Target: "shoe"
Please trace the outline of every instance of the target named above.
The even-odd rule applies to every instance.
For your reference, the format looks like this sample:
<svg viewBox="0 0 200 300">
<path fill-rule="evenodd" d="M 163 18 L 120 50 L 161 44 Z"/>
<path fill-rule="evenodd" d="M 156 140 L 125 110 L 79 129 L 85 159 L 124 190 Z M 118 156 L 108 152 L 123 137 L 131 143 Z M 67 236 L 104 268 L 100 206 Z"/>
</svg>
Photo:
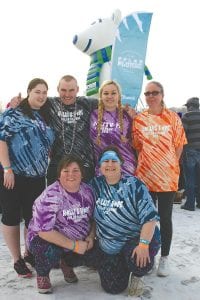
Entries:
<svg viewBox="0 0 200 300">
<path fill-rule="evenodd" d="M 33 255 L 28 251 L 28 252 L 24 257 L 24 261 L 29 264 L 31 265 L 31 267 L 35 268 L 35 260 Z"/>
<path fill-rule="evenodd" d="M 143 282 L 144 277 L 138 277 L 134 276 L 131 272 L 130 274 L 129 280 L 128 295 L 129 296 L 135 296 L 137 297 L 142 295 L 144 291 L 144 280 Z"/>
<path fill-rule="evenodd" d="M 73 270 L 73 268 L 69 267 L 64 260 L 65 259 L 61 259 L 60 266 L 61 269 L 64 275 L 64 278 L 67 283 L 74 283 L 78 282 L 78 279 L 76 275 Z"/>
<path fill-rule="evenodd" d="M 198 204 L 197 203 L 196 208 L 199 208 L 200 210 L 200 204 Z"/>
<path fill-rule="evenodd" d="M 45 294 L 52 293 L 52 288 L 50 280 L 48 276 L 37 276 L 37 284 L 38 292 L 42 294 Z"/>
<path fill-rule="evenodd" d="M 158 268 L 157 272 L 157 276 L 164 277 L 168 276 L 170 272 L 169 268 L 168 257 L 169 256 L 162 256 L 164 257 L 160 257 Z"/>
<path fill-rule="evenodd" d="M 189 208 L 184 205 L 181 205 L 181 209 L 187 210 L 190 211 L 195 211 L 195 209 L 193 208 Z"/>
<path fill-rule="evenodd" d="M 20 257 L 18 261 L 14 263 L 14 268 L 18 275 L 18 277 L 24 278 L 28 278 L 32 277 L 32 273 L 30 269 L 27 267 L 25 262 L 23 258 Z"/>
</svg>

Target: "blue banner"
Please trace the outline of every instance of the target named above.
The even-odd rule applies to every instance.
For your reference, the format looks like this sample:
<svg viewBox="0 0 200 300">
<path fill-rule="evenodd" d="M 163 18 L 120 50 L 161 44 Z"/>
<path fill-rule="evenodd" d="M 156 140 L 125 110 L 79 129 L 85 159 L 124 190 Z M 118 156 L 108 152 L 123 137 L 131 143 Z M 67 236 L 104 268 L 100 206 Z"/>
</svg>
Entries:
<svg viewBox="0 0 200 300">
<path fill-rule="evenodd" d="M 112 51 L 112 60 L 111 78 L 119 83 L 121 87 L 122 91 L 122 103 L 132 105 L 130 106 L 135 107 L 138 101 L 141 91 L 142 87 L 145 64 L 146 51 L 148 38 L 152 15 L 152 13 L 138 12 L 137 13 L 133 13 L 123 18 L 118 28 L 115 39 Z"/>
</svg>

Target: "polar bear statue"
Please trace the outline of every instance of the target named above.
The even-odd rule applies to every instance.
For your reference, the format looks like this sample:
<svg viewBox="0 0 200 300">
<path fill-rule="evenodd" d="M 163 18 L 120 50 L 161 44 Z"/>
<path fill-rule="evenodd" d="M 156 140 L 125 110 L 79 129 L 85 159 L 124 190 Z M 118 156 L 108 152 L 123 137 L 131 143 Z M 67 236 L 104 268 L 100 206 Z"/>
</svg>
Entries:
<svg viewBox="0 0 200 300">
<path fill-rule="evenodd" d="M 91 26 L 80 33 L 74 36 L 73 40 L 73 44 L 80 50 L 90 56 L 90 66 L 87 77 L 87 82 L 86 95 L 89 96 L 94 95 L 98 93 L 99 87 L 103 81 L 111 78 L 111 62 L 112 46 L 114 42 L 117 29 L 121 21 L 121 11 L 117 8 L 112 14 L 110 18 L 99 19 L 91 24 Z M 145 67 L 145 73 L 148 79 L 151 75 L 146 66 Z"/>
</svg>

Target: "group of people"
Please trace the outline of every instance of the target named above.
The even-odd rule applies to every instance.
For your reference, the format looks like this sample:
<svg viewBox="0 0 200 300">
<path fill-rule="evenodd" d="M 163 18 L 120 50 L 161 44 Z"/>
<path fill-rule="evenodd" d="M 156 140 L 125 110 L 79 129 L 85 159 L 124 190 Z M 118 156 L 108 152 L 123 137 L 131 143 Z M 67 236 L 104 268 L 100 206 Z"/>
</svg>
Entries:
<svg viewBox="0 0 200 300">
<path fill-rule="evenodd" d="M 172 238 L 172 212 L 173 200 L 178 187 L 179 167 L 179 160 L 183 147 L 186 142 L 185 133 L 180 119 L 177 114 L 166 108 L 164 101 L 164 89 L 159 82 L 151 81 L 147 85 L 144 93 L 148 108 L 139 114 L 129 107 L 122 107 L 120 86 L 113 80 L 104 82 L 99 91 L 99 100 L 77 96 L 79 89 L 77 81 L 72 75 L 66 75 L 59 80 L 58 89 L 59 97 L 47 97 L 48 85 L 43 79 L 35 78 L 29 84 L 26 98 L 22 100 L 18 96 L 12 100 L 9 108 L 0 116 L 0 195 L 2 210 L 2 227 L 3 235 L 14 261 L 14 268 L 20 277 L 31 277 L 32 273 L 28 263 L 36 268 L 38 292 L 43 293 L 51 293 L 51 284 L 49 274 L 52 268 L 59 265 L 66 281 L 71 283 L 79 281 L 72 267 L 84 265 L 96 268 L 99 274 L 102 287 L 109 293 L 116 294 L 121 292 L 129 286 L 129 295 L 141 295 L 143 291 L 142 277 L 150 271 L 154 264 L 154 257 L 162 247 L 157 273 L 160 277 L 169 275 L 168 257 Z M 20 245 L 20 221 L 22 217 L 25 221 L 25 252 L 22 257 Z M 45 178 L 48 185 L 45 189 Z"/>
</svg>

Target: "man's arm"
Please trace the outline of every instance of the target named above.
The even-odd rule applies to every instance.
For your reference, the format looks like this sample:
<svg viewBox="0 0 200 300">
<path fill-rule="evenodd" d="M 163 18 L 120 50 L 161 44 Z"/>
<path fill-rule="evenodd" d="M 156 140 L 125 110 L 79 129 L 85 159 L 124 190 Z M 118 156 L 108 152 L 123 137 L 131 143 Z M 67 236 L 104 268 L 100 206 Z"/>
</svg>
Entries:
<svg viewBox="0 0 200 300">
<path fill-rule="evenodd" d="M 10 102 L 6 105 L 6 108 L 13 108 L 14 109 L 19 106 L 19 105 L 23 99 L 22 100 L 21 93 L 19 93 L 18 96 L 13 97 Z"/>
</svg>

